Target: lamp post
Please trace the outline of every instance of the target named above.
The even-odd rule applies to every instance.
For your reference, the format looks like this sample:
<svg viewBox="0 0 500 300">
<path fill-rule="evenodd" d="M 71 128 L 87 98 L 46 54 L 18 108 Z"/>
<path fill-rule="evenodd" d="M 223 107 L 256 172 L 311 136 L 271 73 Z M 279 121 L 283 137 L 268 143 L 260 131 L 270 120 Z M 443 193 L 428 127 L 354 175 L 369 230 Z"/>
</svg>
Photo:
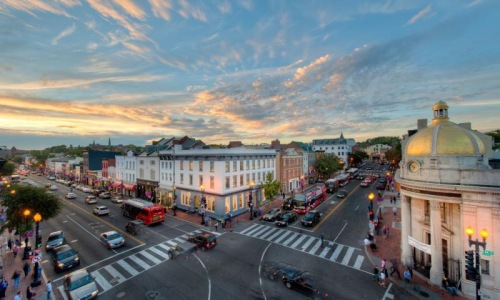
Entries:
<svg viewBox="0 0 500 300">
<path fill-rule="evenodd" d="M 476 241 L 472 240 L 472 236 L 474 233 L 474 228 L 468 227 L 465 231 L 468 236 L 469 247 L 475 246 L 475 265 L 474 269 L 468 269 L 467 267 L 468 265 L 473 266 L 471 251 L 465 251 L 466 256 L 466 260 L 465 264 L 466 268 L 466 278 L 476 282 L 476 299 L 479 300 L 481 299 L 481 294 L 480 290 L 481 282 L 480 265 L 479 246 L 483 247 L 483 250 L 486 250 L 486 239 L 489 235 L 488 230 L 484 229 L 480 231 L 480 234 L 483 239 L 483 242 L 480 242 L 476 237 Z"/>
<path fill-rule="evenodd" d="M 205 185 L 203 184 L 200 185 L 201 195 L 201 225 L 205 225 L 205 204 L 206 202 L 204 194 L 205 190 Z"/>
<path fill-rule="evenodd" d="M 370 202 L 369 201 L 370 205 L 369 203 L 370 207 L 370 210 L 373 210 L 373 200 L 375 196 L 373 192 L 371 192 L 368 196 L 368 198 Z"/>
<path fill-rule="evenodd" d="M 39 224 L 42 219 L 42 216 L 38 213 L 36 213 L 33 218 L 36 224 L 35 239 L 35 250 L 39 249 L 42 245 L 42 238 L 39 234 Z"/>
<path fill-rule="evenodd" d="M 250 188 L 249 195 L 249 199 L 248 203 L 250 214 L 250 220 L 253 220 L 253 189 L 254 183 L 252 180 L 249 184 Z"/>
</svg>

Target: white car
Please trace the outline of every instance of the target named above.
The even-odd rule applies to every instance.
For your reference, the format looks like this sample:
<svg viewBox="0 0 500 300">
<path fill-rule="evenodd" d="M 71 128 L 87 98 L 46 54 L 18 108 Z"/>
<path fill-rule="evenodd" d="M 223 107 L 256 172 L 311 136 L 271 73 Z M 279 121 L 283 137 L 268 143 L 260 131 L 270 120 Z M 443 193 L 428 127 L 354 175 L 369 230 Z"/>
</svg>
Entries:
<svg viewBox="0 0 500 300">
<path fill-rule="evenodd" d="M 78 198 L 76 196 L 76 194 L 69 192 L 71 193 L 67 193 L 65 196 L 66 199 L 74 199 Z"/>
<path fill-rule="evenodd" d="M 118 197 L 113 197 L 111 200 L 111 202 L 115 203 L 119 203 L 118 204 L 123 202 L 123 199 L 122 198 L 117 196 Z"/>
<path fill-rule="evenodd" d="M 82 191 L 86 193 L 91 193 L 92 191 L 92 189 L 88 187 L 84 187 L 83 186 Z"/>
<path fill-rule="evenodd" d="M 87 196 L 85 199 L 85 203 L 88 204 L 96 204 L 97 202 L 97 198 L 94 196 Z"/>
<path fill-rule="evenodd" d="M 50 191 L 57 191 L 58 189 L 59 188 L 55 185 L 51 185 L 49 188 Z"/>
<path fill-rule="evenodd" d="M 53 180 L 57 179 L 53 176 L 49 176 L 49 178 L 47 179 L 52 180 Z"/>
<path fill-rule="evenodd" d="M 125 243 L 123 236 L 119 233 L 115 231 L 109 231 L 101 234 L 101 240 L 105 243 L 108 248 L 108 249 L 112 249 L 123 246 Z"/>
<path fill-rule="evenodd" d="M 109 209 L 105 206 L 96 206 L 93 210 L 94 214 L 97 215 L 101 216 L 102 215 L 109 215 Z"/>
</svg>

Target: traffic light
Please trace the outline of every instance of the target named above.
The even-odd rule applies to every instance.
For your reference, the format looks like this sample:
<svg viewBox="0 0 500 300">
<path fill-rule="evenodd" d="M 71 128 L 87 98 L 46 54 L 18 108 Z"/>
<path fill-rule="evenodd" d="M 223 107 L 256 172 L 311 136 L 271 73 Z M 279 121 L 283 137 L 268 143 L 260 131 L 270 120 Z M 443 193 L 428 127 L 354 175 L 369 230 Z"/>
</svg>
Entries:
<svg viewBox="0 0 500 300">
<path fill-rule="evenodd" d="M 38 249 L 42 247 L 42 237 L 43 236 L 40 235 L 36 236 L 36 242 L 35 246 L 36 244 L 35 248 Z"/>
<path fill-rule="evenodd" d="M 474 251 L 472 250 L 468 250 L 470 251 L 465 251 L 465 268 L 466 278 L 467 280 L 476 281 L 476 270 L 474 266 Z"/>
<path fill-rule="evenodd" d="M 372 222 L 374 219 L 374 215 L 373 210 L 370 209 L 369 212 L 369 218 Z"/>
</svg>

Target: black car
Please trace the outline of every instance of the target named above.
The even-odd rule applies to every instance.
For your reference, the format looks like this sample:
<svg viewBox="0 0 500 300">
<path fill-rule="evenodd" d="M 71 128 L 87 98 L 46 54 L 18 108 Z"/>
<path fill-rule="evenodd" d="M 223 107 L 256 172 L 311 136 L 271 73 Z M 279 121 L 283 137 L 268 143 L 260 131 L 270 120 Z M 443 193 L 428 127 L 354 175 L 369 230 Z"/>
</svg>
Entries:
<svg viewBox="0 0 500 300">
<path fill-rule="evenodd" d="M 297 219 L 297 214 L 294 212 L 288 212 L 279 216 L 275 221 L 275 223 L 277 226 L 284 227 L 296 221 Z"/>
<path fill-rule="evenodd" d="M 358 180 L 364 180 L 365 177 L 363 175 L 359 175 L 355 178 Z"/>
<path fill-rule="evenodd" d="M 339 190 L 337 193 L 337 198 L 344 198 L 348 195 L 348 191 L 346 190 Z"/>
<path fill-rule="evenodd" d="M 387 181 L 385 177 L 380 177 L 379 180 L 380 183 L 386 183 Z"/>
<path fill-rule="evenodd" d="M 54 269 L 57 273 L 80 265 L 80 259 L 77 251 L 70 246 L 66 244 L 57 247 L 53 249 L 52 254 L 52 260 L 54 264 Z"/>
<path fill-rule="evenodd" d="M 315 179 L 313 178 L 309 178 L 308 183 L 310 184 L 314 184 L 315 183 Z"/>
<path fill-rule="evenodd" d="M 316 283 L 313 276 L 308 272 L 301 271 L 293 266 L 285 263 L 280 262 L 276 263 L 273 262 L 263 263 L 263 275 L 271 280 L 275 280 L 279 279 L 284 283 L 287 288 L 292 289 L 292 288 L 310 296 L 318 295 L 319 293 Z"/>
<path fill-rule="evenodd" d="M 319 223 L 320 219 L 321 216 L 319 211 L 313 210 L 311 210 L 305 214 L 301 221 L 302 225 L 307 226 L 314 226 Z"/>
<path fill-rule="evenodd" d="M 211 249 L 217 245 L 217 236 L 209 232 L 204 231 L 188 237 L 188 242 L 194 243 L 195 245 L 203 250 L 207 249 Z"/>
<path fill-rule="evenodd" d="M 286 198 L 288 199 L 284 200 L 282 206 L 283 210 L 292 210 L 294 208 L 293 205 L 292 198 Z"/>
<path fill-rule="evenodd" d="M 376 187 L 374 187 L 378 190 L 384 190 L 385 188 L 385 183 L 379 183 L 381 182 L 377 183 Z"/>
</svg>

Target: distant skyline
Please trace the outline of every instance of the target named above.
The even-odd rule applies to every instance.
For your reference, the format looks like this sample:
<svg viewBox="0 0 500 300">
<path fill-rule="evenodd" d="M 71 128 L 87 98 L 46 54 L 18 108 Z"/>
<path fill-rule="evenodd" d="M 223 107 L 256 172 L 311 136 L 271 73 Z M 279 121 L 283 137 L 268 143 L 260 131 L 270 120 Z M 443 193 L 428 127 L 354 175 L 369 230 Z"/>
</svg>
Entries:
<svg viewBox="0 0 500 300">
<path fill-rule="evenodd" d="M 58 145 L 86 146 L 94 142 L 106 145 L 110 137 L 113 145 L 124 144 L 145 145 L 156 139 L 187 135 L 210 144 L 226 144 L 230 141 L 241 141 L 245 144 L 269 143 L 277 138 L 283 143 L 344 136 L 360 141 L 379 136 L 402 136 L 415 127 L 418 119 L 432 119 L 432 105 L 441 99 L 448 103 L 450 120 L 456 123 L 471 122 L 473 129 L 484 132 L 500 128 L 500 2 L 475 0 L 413 1 L 278 1 L 106 0 L 27 1 L 5 0 L 0 3 L 0 145 L 22 149 L 41 149 Z"/>
</svg>

